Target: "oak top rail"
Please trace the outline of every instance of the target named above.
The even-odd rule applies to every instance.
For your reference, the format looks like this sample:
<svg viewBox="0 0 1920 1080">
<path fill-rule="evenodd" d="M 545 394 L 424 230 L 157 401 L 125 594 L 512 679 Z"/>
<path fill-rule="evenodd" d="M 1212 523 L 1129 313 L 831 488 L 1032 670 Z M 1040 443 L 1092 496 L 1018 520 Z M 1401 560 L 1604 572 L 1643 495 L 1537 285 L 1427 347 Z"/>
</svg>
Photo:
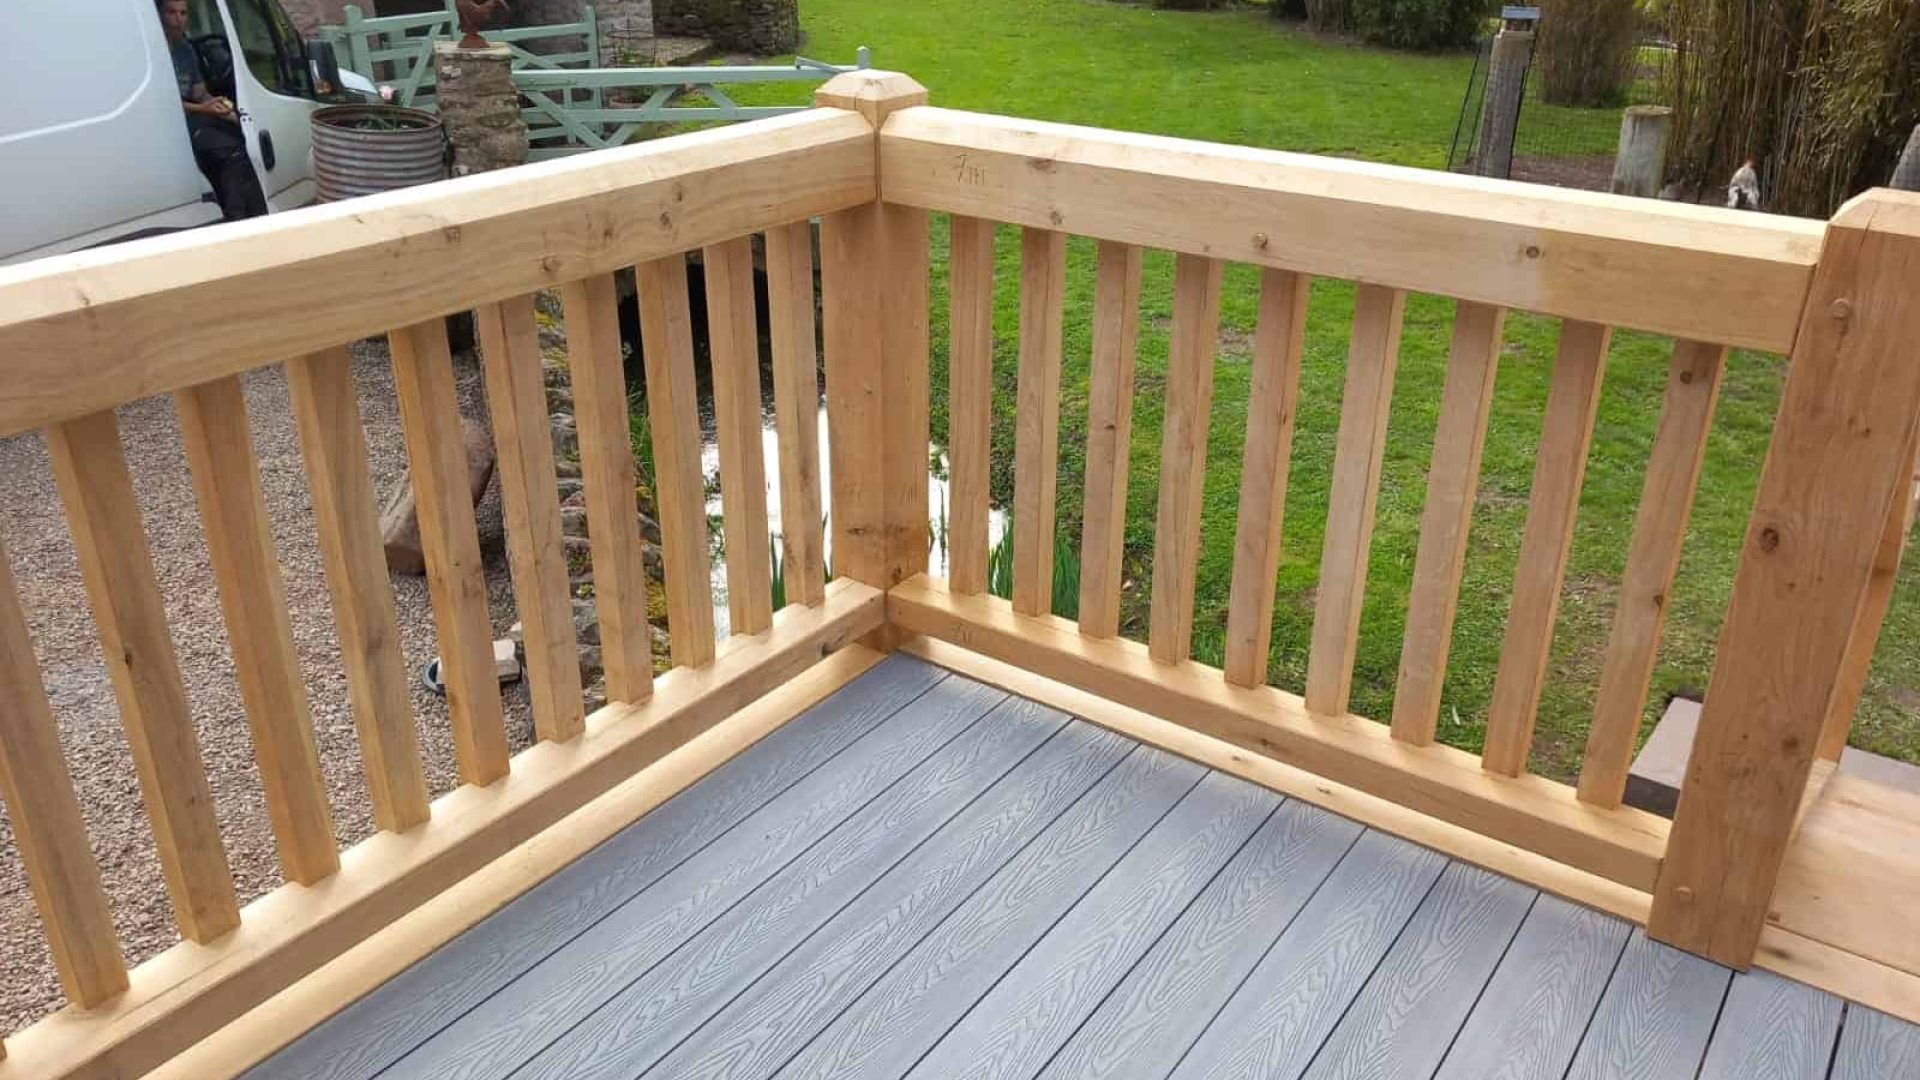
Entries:
<svg viewBox="0 0 1920 1080">
<path fill-rule="evenodd" d="M 872 127 L 864 117 L 845 110 L 815 110 L 746 126 L 704 131 L 637 146 L 448 181 L 305 210 L 0 268 L 0 356 L 6 357 L 7 383 L 0 391 L 0 436 L 10 435 L 455 312 L 740 236 L 766 226 L 867 203 L 876 196 Z"/>
<path fill-rule="evenodd" d="M 1791 348 L 1826 226 L 1823 222 L 1521 184 L 1416 169 L 925 107 L 894 112 L 879 134 L 882 194 L 891 202 L 1162 249 L 1296 271 L 1670 335 L 1784 353 Z"/>
</svg>

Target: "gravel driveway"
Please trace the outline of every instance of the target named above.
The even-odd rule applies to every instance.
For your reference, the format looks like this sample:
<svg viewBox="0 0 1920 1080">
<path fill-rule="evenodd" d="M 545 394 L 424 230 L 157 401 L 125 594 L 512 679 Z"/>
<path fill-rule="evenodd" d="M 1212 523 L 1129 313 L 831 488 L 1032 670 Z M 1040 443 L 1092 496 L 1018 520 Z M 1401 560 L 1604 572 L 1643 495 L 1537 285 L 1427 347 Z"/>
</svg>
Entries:
<svg viewBox="0 0 1920 1080">
<path fill-rule="evenodd" d="M 0 438 L 0 529 L 21 589 L 38 657 L 129 966 L 143 960 L 178 940 L 136 780 L 41 437 Z M 243 903 L 280 884 L 276 855 L 171 398 L 161 397 L 121 408 L 121 430 L 236 883 Z M 349 703 L 284 377 L 276 366 L 247 376 L 245 389 L 298 652 L 311 698 L 315 733 L 339 841 L 344 849 L 373 831 Z M 14 1031 L 60 1005 L 62 998 L 13 842 L 11 823 L 0 820 L 0 1028 Z M 352 347 L 375 487 L 384 496 L 406 465 L 385 342 L 363 342 Z M 444 702 L 416 686 L 414 704 L 429 783 L 436 796 L 457 783 Z M 436 652 L 425 579 L 393 578 L 403 649 L 410 670 L 418 671 Z M 478 513 L 496 633 L 514 622 L 496 484 Z M 510 745 L 517 751 L 532 740 L 525 687 L 504 688 Z M 478 417 L 486 411 L 476 363 L 456 361 L 463 413 Z"/>
</svg>

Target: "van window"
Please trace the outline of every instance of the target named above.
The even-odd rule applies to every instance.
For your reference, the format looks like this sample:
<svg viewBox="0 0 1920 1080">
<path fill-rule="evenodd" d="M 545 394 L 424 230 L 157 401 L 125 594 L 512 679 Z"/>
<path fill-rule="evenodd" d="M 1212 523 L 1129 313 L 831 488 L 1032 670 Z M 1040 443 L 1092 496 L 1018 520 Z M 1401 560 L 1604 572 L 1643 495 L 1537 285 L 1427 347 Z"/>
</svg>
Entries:
<svg viewBox="0 0 1920 1080">
<path fill-rule="evenodd" d="M 264 87 L 290 96 L 313 97 L 303 48 L 296 29 L 289 18 L 273 0 L 229 0 L 229 8 L 235 23 L 235 35 L 248 67 Z"/>
</svg>

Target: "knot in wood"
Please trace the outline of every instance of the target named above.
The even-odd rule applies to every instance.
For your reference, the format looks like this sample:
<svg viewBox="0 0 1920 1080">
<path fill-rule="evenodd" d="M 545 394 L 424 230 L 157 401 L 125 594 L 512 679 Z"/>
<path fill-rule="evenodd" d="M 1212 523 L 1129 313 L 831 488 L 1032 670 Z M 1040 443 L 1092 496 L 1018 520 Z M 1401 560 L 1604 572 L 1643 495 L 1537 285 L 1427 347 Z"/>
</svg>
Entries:
<svg viewBox="0 0 1920 1080">
<path fill-rule="evenodd" d="M 1851 317 L 1851 302 L 1845 298 L 1838 298 L 1831 302 L 1828 309 L 1829 316 L 1836 321 L 1845 321 Z"/>
<path fill-rule="evenodd" d="M 1762 552 L 1773 552 L 1780 544 L 1780 533 L 1775 527 L 1767 526 L 1760 530 L 1757 537 L 1757 543 Z"/>
<path fill-rule="evenodd" d="M 1537 245 L 1530 244 L 1524 250 L 1525 256 L 1529 259 L 1536 259 L 1540 257 L 1542 253 L 1542 249 Z"/>
</svg>

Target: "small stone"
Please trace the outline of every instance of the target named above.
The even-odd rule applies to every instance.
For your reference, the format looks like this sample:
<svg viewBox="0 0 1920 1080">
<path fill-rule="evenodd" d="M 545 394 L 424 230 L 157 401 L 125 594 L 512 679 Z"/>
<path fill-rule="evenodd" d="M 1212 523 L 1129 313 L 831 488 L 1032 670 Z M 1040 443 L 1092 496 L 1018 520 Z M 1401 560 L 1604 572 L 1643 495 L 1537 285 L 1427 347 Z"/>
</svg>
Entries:
<svg viewBox="0 0 1920 1080">
<path fill-rule="evenodd" d="M 522 669 L 518 656 L 518 649 L 515 641 L 510 639 L 500 639 L 493 642 L 493 654 L 497 678 L 500 683 L 517 682 L 522 676 Z"/>
<path fill-rule="evenodd" d="M 578 452 L 578 436 L 574 418 L 570 413 L 554 413 L 550 418 L 554 451 L 557 457 L 564 459 L 576 457 Z"/>
<path fill-rule="evenodd" d="M 608 700 L 607 692 L 604 677 L 590 681 L 583 689 L 583 694 L 586 711 L 590 714 L 605 706 Z"/>
<path fill-rule="evenodd" d="M 592 600 L 575 598 L 572 602 L 573 617 L 576 639 L 580 645 L 598 645 L 602 643 L 600 625 L 595 604 Z"/>
<path fill-rule="evenodd" d="M 578 461 L 565 458 L 561 458 L 555 463 L 556 476 L 561 479 L 577 479 L 582 475 Z"/>
<path fill-rule="evenodd" d="M 576 480 L 574 489 L 569 492 L 563 490 L 563 496 L 561 504 L 563 509 L 582 508 L 586 507 L 587 499 L 583 488 Z"/>
<path fill-rule="evenodd" d="M 582 679 L 584 683 L 591 683 L 599 680 L 604 673 L 604 663 L 601 649 L 597 646 L 584 646 L 579 649 L 579 660 Z"/>
<path fill-rule="evenodd" d="M 507 639 L 517 644 L 524 644 L 524 626 L 523 621 L 517 621 L 509 627 L 507 634 Z"/>
<path fill-rule="evenodd" d="M 564 506 L 561 511 L 561 525 L 563 536 L 583 539 L 588 536 L 588 515 L 584 507 Z"/>
<path fill-rule="evenodd" d="M 657 546 L 663 543 L 663 534 L 659 523 L 642 510 L 638 514 L 638 523 L 642 537 L 650 543 Z"/>
</svg>

